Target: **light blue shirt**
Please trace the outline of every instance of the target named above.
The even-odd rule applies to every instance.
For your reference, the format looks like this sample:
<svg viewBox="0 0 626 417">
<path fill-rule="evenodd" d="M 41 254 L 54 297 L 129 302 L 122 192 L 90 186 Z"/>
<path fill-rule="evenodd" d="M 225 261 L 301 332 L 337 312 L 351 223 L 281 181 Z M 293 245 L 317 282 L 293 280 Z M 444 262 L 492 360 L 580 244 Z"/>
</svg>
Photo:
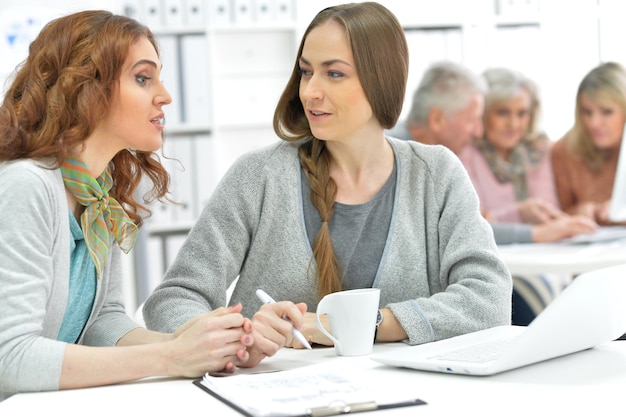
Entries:
<svg viewBox="0 0 626 417">
<path fill-rule="evenodd" d="M 67 306 L 61 327 L 57 336 L 57 340 L 69 343 L 76 343 L 88 319 L 92 309 L 96 291 L 96 272 L 95 265 L 89 253 L 82 230 L 78 222 L 71 212 L 69 212 L 70 222 L 70 229 L 72 237 L 70 244 L 70 275 L 69 290 Z"/>
</svg>

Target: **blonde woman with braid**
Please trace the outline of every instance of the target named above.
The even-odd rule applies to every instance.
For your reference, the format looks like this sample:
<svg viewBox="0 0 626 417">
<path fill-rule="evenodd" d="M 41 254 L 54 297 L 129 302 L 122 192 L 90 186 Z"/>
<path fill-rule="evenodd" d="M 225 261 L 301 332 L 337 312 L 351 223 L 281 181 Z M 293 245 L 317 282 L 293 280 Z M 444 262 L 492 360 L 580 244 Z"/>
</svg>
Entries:
<svg viewBox="0 0 626 417">
<path fill-rule="evenodd" d="M 320 11 L 305 31 L 293 71 L 275 111 L 274 129 L 283 141 L 245 155 L 236 162 L 222 180 L 159 287 L 146 302 L 143 315 L 149 327 L 167 332 L 196 315 L 224 305 L 227 287 L 239 276 L 230 303 L 242 302 L 244 316 L 252 317 L 254 344 L 249 350 L 250 359 L 245 366 L 252 366 L 284 346 L 302 348 L 291 336 L 291 324 L 281 318 L 286 315 L 311 343 L 331 345 L 316 328 L 313 317 L 319 299 L 328 293 L 357 288 L 381 288 L 380 309 L 383 318 L 377 333 L 377 341 L 404 341 L 412 346 L 511 322 L 511 276 L 498 255 L 490 226 L 481 216 L 477 197 L 461 163 L 447 148 L 385 138 L 384 130 L 395 126 L 402 109 L 408 69 L 408 52 L 403 30 L 395 16 L 378 3 L 365 2 L 334 6 Z M 256 288 L 261 288 L 281 302 L 263 305 L 255 299 Z"/>
<path fill-rule="evenodd" d="M 16 392 L 57 390 L 102 385 L 161 375 L 196 377 L 212 370 L 232 370 L 239 362 L 248 360 L 245 346 L 252 343 L 251 323 L 240 314 L 240 305 L 196 317 L 170 334 L 148 331 L 127 317 L 123 304 L 121 273 L 121 250 L 129 251 L 134 244 L 137 229 L 143 223 L 139 212 L 145 208 L 134 196 L 139 182 L 146 176 L 153 182 L 152 197 L 162 198 L 168 190 L 168 175 L 153 154 L 162 145 L 163 107 L 172 101 L 159 79 L 161 65 L 155 38 L 146 27 L 129 18 L 104 11 L 85 11 L 52 20 L 30 45 L 30 54 L 18 70 L 0 106 L 0 401 Z"/>
</svg>

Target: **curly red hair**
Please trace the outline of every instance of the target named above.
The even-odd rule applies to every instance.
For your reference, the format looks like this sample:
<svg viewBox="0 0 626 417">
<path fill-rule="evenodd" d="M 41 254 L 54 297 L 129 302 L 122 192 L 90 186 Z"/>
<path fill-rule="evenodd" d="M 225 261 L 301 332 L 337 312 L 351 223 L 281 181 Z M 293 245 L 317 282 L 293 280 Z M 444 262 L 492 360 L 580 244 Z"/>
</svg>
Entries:
<svg viewBox="0 0 626 417">
<path fill-rule="evenodd" d="M 147 38 L 159 53 L 158 45 L 154 35 L 147 27 L 130 18 L 101 10 L 91 10 L 76 13 L 53 20 L 46 25 L 30 46 L 28 58 L 18 67 L 12 82 L 5 94 L 0 110 L 0 161 L 28 158 L 55 158 L 59 165 L 64 161 L 70 149 L 77 147 L 92 133 L 97 124 L 107 116 L 113 90 L 120 77 L 121 70 L 131 46 L 142 38 Z M 156 199 L 163 200 L 168 192 L 170 177 L 155 153 L 126 150 L 121 150 L 112 160 L 113 187 L 110 194 L 122 204 L 135 224 L 142 225 L 141 211 L 150 212 L 144 205 Z M 143 197 L 143 203 L 136 199 L 137 190 L 144 175 L 152 181 L 152 187 Z"/>
</svg>

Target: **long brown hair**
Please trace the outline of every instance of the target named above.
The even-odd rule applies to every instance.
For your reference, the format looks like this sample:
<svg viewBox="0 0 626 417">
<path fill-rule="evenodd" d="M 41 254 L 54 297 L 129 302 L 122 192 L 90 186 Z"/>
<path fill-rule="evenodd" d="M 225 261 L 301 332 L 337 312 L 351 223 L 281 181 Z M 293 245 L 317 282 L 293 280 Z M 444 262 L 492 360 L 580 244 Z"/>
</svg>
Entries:
<svg viewBox="0 0 626 417">
<path fill-rule="evenodd" d="M 60 166 L 70 150 L 82 144 L 95 128 L 108 115 L 112 93 L 119 80 L 122 68 L 131 46 L 141 38 L 146 37 L 159 53 L 157 41 L 151 31 L 145 26 L 130 18 L 99 10 L 90 10 L 76 13 L 56 19 L 48 23 L 30 45 L 28 58 L 19 66 L 12 82 L 5 94 L 0 110 L 0 161 L 5 161 L 26 158 L 54 158 Z M 122 204 L 135 223 L 142 225 L 140 210 L 150 213 L 148 208 L 134 198 L 143 174 L 152 181 L 153 186 L 143 198 L 143 203 L 166 197 L 169 185 L 169 175 L 153 152 L 122 150 L 112 158 L 113 187 L 109 193 Z"/>
<path fill-rule="evenodd" d="M 358 76 L 367 99 L 375 116 L 383 128 L 393 128 L 400 115 L 404 99 L 408 70 L 408 50 L 404 32 L 396 17 L 386 7 L 374 2 L 364 2 L 340 5 L 327 8 L 318 13 L 306 30 L 301 41 L 293 71 L 275 109 L 273 127 L 278 136 L 287 141 L 305 140 L 299 149 L 300 162 L 309 180 L 312 202 L 320 214 L 322 225 L 314 241 L 313 254 L 317 265 L 315 276 L 318 286 L 318 297 L 341 290 L 341 272 L 332 245 L 328 223 L 332 217 L 337 187 L 330 175 L 331 156 L 327 150 L 324 142 L 313 136 L 299 96 L 300 74 L 298 61 L 301 56 L 307 35 L 316 27 L 330 20 L 336 21 L 343 26 L 350 43 Z"/>
</svg>

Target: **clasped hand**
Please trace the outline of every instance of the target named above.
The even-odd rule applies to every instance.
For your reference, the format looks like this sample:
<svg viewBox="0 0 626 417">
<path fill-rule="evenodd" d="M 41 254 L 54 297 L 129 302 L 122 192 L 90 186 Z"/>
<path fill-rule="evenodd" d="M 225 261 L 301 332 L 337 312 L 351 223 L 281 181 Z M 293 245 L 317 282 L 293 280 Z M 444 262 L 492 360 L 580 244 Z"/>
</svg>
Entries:
<svg viewBox="0 0 626 417">
<path fill-rule="evenodd" d="M 173 348 L 170 353 L 171 365 L 174 369 L 168 374 L 195 377 L 203 374 L 208 371 L 218 371 L 233 372 L 236 366 L 244 364 L 250 359 L 247 348 L 254 345 L 254 337 L 252 330 L 252 322 L 241 315 L 242 307 L 240 303 L 234 306 L 218 308 L 209 313 L 203 314 L 193 318 L 178 328 L 171 336 L 171 344 Z"/>
<path fill-rule="evenodd" d="M 257 365 L 263 358 L 273 356 L 282 346 L 298 348 L 304 348 L 293 336 L 292 328 L 299 329 L 310 342 L 328 345 L 332 345 L 331 341 L 320 333 L 315 323 L 315 313 L 306 313 L 307 307 L 305 303 L 294 304 L 288 301 L 282 301 L 272 304 L 264 304 L 255 314 L 252 319 L 253 327 L 252 333 L 254 340 L 254 344 L 248 348 L 249 358 L 247 362 L 240 366 L 249 367 Z"/>
<path fill-rule="evenodd" d="M 175 367 L 173 374 L 194 377 L 204 373 L 218 371 L 230 373 L 237 367 L 254 367 L 266 357 L 271 357 L 282 347 L 304 348 L 293 336 L 292 330 L 294 327 L 302 332 L 310 343 L 332 346 L 332 342 L 320 332 L 315 323 L 315 314 L 306 312 L 307 308 L 305 303 L 295 304 L 289 301 L 282 301 L 272 304 L 264 304 L 255 314 L 251 320 L 241 315 L 242 305 L 238 304 L 234 306 L 218 308 L 209 313 L 197 316 L 181 326 L 171 335 L 173 367 Z M 329 329 L 327 316 L 323 315 L 321 319 L 324 326 Z"/>
</svg>

